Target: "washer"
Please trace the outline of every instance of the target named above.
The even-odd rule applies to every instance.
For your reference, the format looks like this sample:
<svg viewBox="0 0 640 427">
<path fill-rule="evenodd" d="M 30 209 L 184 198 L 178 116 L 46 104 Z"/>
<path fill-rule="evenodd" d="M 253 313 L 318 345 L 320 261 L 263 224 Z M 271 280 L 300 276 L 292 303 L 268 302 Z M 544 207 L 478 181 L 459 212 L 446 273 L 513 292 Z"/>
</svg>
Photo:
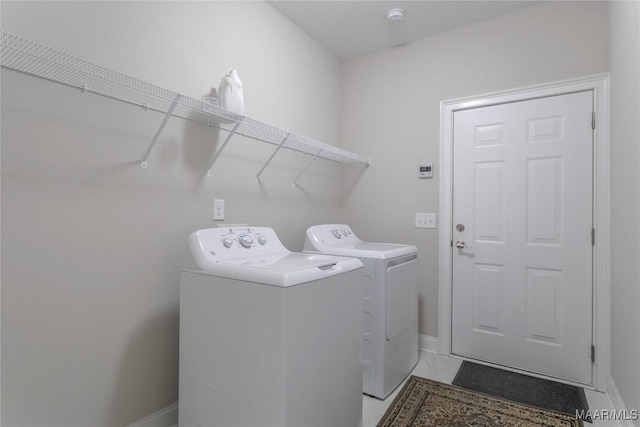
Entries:
<svg viewBox="0 0 640 427">
<path fill-rule="evenodd" d="M 303 251 L 307 252 L 356 257 L 363 262 L 365 282 L 363 300 L 364 304 L 363 313 L 364 320 L 363 335 L 363 393 L 382 399 L 384 399 L 406 378 L 418 362 L 418 340 L 417 247 L 409 245 L 364 242 L 359 239 L 348 225 L 340 224 L 326 224 L 308 227 Z"/>
<path fill-rule="evenodd" d="M 362 422 L 361 316 L 362 263 L 357 259 L 289 252 L 271 228 L 261 227 L 200 229 L 189 236 L 187 252 L 180 275 L 180 333 L 179 426 L 360 426 Z"/>
</svg>

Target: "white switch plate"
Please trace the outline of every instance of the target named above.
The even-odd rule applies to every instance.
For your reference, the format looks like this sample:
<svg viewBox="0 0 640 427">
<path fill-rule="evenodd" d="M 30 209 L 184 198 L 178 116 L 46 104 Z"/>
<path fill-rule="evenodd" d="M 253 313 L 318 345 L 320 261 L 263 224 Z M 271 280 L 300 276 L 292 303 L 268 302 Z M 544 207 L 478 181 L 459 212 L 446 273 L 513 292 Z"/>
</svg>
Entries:
<svg viewBox="0 0 640 427">
<path fill-rule="evenodd" d="M 224 220 L 225 202 L 223 199 L 214 199 L 213 202 L 213 220 Z"/>
<path fill-rule="evenodd" d="M 436 213 L 415 213 L 415 228 L 436 228 Z"/>
</svg>

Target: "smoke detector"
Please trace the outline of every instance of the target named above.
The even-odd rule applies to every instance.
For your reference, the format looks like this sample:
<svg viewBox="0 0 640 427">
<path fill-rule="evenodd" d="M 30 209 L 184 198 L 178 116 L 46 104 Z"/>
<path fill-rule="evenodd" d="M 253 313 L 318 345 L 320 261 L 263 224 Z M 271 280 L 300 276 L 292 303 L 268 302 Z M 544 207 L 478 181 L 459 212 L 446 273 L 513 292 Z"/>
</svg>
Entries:
<svg viewBox="0 0 640 427">
<path fill-rule="evenodd" d="M 404 19 L 404 10 L 400 8 L 393 8 L 386 12 L 386 19 L 390 22 L 396 22 L 400 21 Z"/>
</svg>

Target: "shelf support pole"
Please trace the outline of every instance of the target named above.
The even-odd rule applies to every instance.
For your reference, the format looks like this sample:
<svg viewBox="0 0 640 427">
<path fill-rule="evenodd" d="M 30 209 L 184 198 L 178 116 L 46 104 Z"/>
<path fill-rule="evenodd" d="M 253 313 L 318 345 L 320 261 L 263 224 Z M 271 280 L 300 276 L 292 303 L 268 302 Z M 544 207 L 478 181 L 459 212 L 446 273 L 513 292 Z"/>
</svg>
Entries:
<svg viewBox="0 0 640 427">
<path fill-rule="evenodd" d="M 155 134 L 149 146 L 142 159 L 141 166 L 143 168 L 147 168 L 147 160 L 162 131 L 166 125 L 170 117 L 172 117 L 174 111 L 177 106 L 179 101 L 182 96 L 181 94 L 177 94 L 175 98 L 167 112 L 163 120 Z"/>
<path fill-rule="evenodd" d="M 256 176 L 256 182 L 260 182 L 260 176 L 275 156 L 278 152 L 283 146 L 290 136 L 290 133 L 287 133 L 287 134 L 283 139 L 276 149 L 272 154 L 267 161 L 263 166 Z"/>
<path fill-rule="evenodd" d="M 297 183 L 298 181 L 306 171 L 321 153 L 324 149 L 324 145 L 313 157 L 310 162 L 306 165 L 293 182 L 293 185 L 295 186 L 299 185 Z"/>
<path fill-rule="evenodd" d="M 236 132 L 241 122 L 237 121 L 231 131 L 227 131 L 229 132 L 219 149 L 217 150 L 206 169 L 205 176 L 211 176 L 211 169 L 221 153 L 225 148 L 227 144 Z"/>
</svg>

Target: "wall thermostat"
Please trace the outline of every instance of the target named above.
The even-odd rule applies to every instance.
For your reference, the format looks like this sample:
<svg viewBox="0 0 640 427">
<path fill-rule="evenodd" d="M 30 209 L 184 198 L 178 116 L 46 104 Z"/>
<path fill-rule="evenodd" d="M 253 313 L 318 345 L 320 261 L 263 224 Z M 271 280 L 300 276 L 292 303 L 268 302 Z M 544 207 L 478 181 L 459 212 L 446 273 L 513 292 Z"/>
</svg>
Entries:
<svg viewBox="0 0 640 427">
<path fill-rule="evenodd" d="M 433 163 L 424 163 L 419 165 L 419 177 L 420 179 L 427 178 L 432 178 L 433 176 Z"/>
</svg>

